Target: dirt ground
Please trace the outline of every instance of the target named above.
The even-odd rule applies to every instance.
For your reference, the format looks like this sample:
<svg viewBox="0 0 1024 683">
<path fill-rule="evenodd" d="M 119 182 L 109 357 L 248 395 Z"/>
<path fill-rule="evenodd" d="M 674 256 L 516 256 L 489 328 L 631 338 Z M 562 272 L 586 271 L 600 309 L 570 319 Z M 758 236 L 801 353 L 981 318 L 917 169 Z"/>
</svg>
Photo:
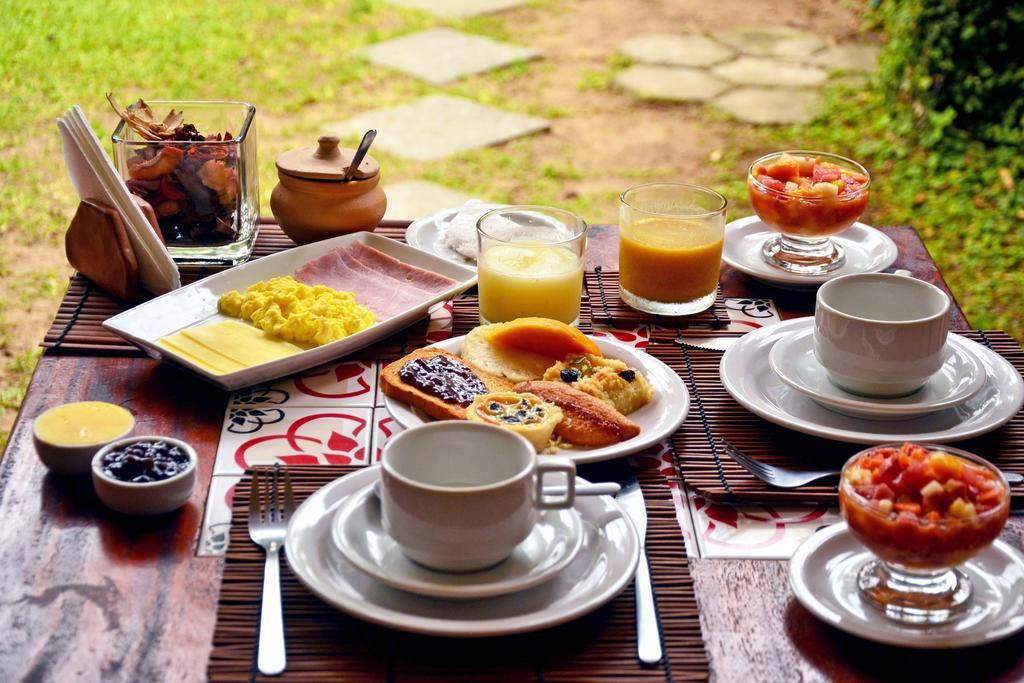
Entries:
<svg viewBox="0 0 1024 683">
<path fill-rule="evenodd" d="M 566 182 L 561 198 L 616 192 L 636 182 L 636 169 L 645 169 L 661 179 L 703 181 L 708 158 L 749 137 L 752 128 L 713 116 L 703 106 L 642 103 L 614 90 L 580 89 L 581 76 L 585 71 L 605 71 L 618 43 L 644 33 L 712 32 L 739 25 L 787 26 L 817 33 L 831 41 L 864 40 L 857 14 L 844 3 L 809 0 L 791 0 L 782 12 L 777 2 L 734 0 L 699 1 L 609 0 L 580 0 L 570 3 L 518 9 L 505 14 L 505 29 L 511 41 L 540 49 L 545 59 L 528 69 L 525 76 L 504 81 L 499 89 L 511 101 L 570 112 L 567 116 L 553 119 L 550 132 L 530 139 L 520 148 L 538 166 L 549 160 L 567 162 L 587 172 L 584 180 Z M 66 264 L 60 239 L 29 239 L 10 229 L 0 236 L 0 302 L 6 329 L 0 329 L 0 386 L 9 386 L 15 372 L 9 365 L 38 346 L 55 309 L 70 269 Z M 22 285 L 44 271 L 56 272 L 57 292 Z M 591 222 L 613 222 L 617 208 L 609 203 L 596 215 L 584 217 Z M 527 193 L 527 182 L 509 177 L 509 193 Z M 303 112 L 290 116 L 274 115 L 275 128 L 284 128 L 290 120 L 304 118 Z M 13 409 L 0 416 L 0 433 L 8 431 L 14 419 Z M 55 167 L 52 172 L 64 176 L 64 167 Z M 264 188 L 274 179 L 263 177 Z"/>
</svg>

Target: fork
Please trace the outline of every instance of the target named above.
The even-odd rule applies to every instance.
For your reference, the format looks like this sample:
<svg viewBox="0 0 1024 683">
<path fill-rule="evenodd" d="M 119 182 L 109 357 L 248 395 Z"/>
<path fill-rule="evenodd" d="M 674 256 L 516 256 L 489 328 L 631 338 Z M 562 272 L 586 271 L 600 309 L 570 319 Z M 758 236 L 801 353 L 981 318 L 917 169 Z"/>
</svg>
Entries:
<svg viewBox="0 0 1024 683">
<path fill-rule="evenodd" d="M 727 441 L 719 439 L 718 443 L 735 461 L 757 478 L 777 488 L 789 489 L 796 488 L 817 481 L 830 478 L 838 479 L 841 470 L 792 470 L 764 463 L 744 453 Z M 1024 483 L 1024 475 L 1012 472 L 1001 471 L 1008 484 L 1013 485 Z"/>
<path fill-rule="evenodd" d="M 286 654 L 284 638 L 280 580 L 279 552 L 284 542 L 287 522 L 295 508 L 290 478 L 286 469 L 282 476 L 280 465 L 275 465 L 272 476 L 260 475 L 258 470 L 253 470 L 249 512 L 249 533 L 253 542 L 263 548 L 266 553 L 261 609 L 257 663 L 260 673 L 270 676 L 280 674 L 286 667 Z"/>
<path fill-rule="evenodd" d="M 747 455 L 725 440 L 718 440 L 719 445 L 726 451 L 729 456 L 755 477 L 775 487 L 787 489 L 796 488 L 820 480 L 832 478 L 838 479 L 841 470 L 823 470 L 801 471 L 787 469 L 762 462 Z"/>
</svg>

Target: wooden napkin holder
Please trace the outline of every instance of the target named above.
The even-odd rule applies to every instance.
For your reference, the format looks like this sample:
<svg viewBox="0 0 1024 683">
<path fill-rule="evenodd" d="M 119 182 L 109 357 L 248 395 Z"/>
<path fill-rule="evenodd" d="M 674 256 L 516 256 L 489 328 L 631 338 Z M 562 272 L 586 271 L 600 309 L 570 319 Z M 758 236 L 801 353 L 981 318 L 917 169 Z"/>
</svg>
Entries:
<svg viewBox="0 0 1024 683">
<path fill-rule="evenodd" d="M 129 302 L 137 302 L 147 297 L 140 286 L 138 260 L 129 239 L 127 230 L 119 212 L 108 205 L 99 201 L 86 199 L 81 201 L 65 235 L 66 256 L 71 265 L 105 291 L 118 299 Z M 154 210 L 148 202 L 136 196 L 132 195 L 155 232 L 163 240 Z"/>
</svg>

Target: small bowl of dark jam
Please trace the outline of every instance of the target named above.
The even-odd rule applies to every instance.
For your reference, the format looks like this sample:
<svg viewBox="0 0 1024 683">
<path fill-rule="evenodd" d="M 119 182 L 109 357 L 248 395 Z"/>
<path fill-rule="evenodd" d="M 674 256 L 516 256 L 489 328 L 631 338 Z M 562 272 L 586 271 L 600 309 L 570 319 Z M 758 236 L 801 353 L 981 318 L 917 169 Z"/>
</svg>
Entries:
<svg viewBox="0 0 1024 683">
<path fill-rule="evenodd" d="M 196 482 L 197 458 L 195 451 L 186 443 L 174 438 L 158 436 L 140 436 L 118 440 L 106 446 L 96 453 L 92 462 L 92 477 L 97 494 L 104 504 L 118 512 L 137 515 L 154 515 L 169 512 L 183 506 L 192 495 Z"/>
</svg>

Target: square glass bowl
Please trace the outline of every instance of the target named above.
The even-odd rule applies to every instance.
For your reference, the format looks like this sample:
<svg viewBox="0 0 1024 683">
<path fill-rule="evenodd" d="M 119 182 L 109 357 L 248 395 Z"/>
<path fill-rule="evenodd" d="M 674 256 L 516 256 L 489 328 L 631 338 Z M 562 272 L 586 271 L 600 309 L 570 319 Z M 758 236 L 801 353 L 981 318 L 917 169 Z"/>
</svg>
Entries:
<svg viewBox="0 0 1024 683">
<path fill-rule="evenodd" d="M 207 140 L 146 140 L 122 120 L 112 135 L 115 162 L 130 191 L 148 201 L 155 211 L 161 232 L 174 262 L 183 265 L 239 264 L 249 259 L 258 229 L 259 208 L 258 173 L 254 119 L 255 107 L 244 102 L 150 101 L 149 105 L 160 120 L 171 108 L 184 112 L 184 124 L 192 124 Z"/>
</svg>

